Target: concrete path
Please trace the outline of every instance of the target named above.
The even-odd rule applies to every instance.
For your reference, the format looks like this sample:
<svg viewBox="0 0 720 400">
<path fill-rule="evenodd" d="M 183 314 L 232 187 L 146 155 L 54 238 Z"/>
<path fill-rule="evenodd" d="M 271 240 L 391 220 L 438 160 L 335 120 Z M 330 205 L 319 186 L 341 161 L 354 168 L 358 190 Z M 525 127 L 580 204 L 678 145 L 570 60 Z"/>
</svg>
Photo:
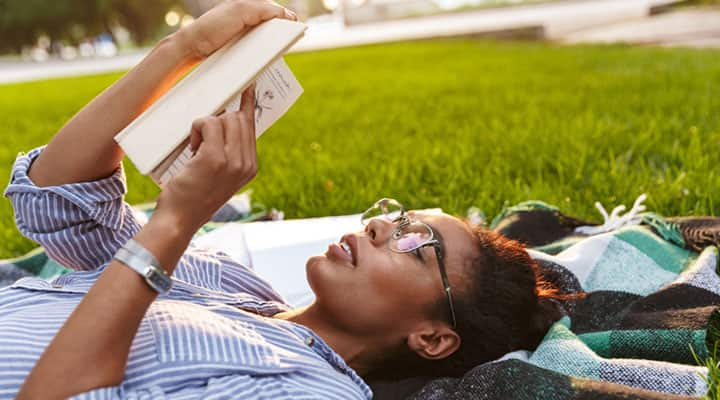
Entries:
<svg viewBox="0 0 720 400">
<path fill-rule="evenodd" d="M 0 83 L 6 83 L 39 80 L 60 77 L 65 77 L 85 75 L 116 71 L 126 70 L 137 64 L 146 54 L 146 50 L 140 50 L 132 53 L 117 56 L 109 58 L 100 58 L 80 59 L 71 61 L 53 60 L 41 63 L 18 61 L 0 61 Z"/>
<path fill-rule="evenodd" d="M 548 39 L 558 39 L 569 33 L 579 30 L 627 20 L 633 20 L 648 16 L 651 8 L 677 2 L 669 0 L 586 0 L 584 1 L 564 1 L 489 9 L 400 20 L 353 26 L 343 29 L 339 24 L 313 27 L 307 31 L 304 39 L 295 46 L 294 50 L 302 51 L 396 41 L 448 36 L 457 36 L 536 28 L 541 28 L 544 37 Z"/>
<path fill-rule="evenodd" d="M 438 37 L 482 34 L 532 29 L 538 30 L 543 37 L 551 39 L 560 39 L 573 32 L 590 27 L 600 26 L 628 20 L 636 20 L 647 16 L 651 7 L 677 2 L 674 0 L 581 0 L 577 1 L 565 1 L 490 9 L 360 25 L 344 28 L 338 21 L 311 25 L 303 39 L 290 51 L 306 51 L 367 44 Z M 130 68 L 143 58 L 143 52 L 106 59 L 81 60 L 66 62 L 58 61 L 42 63 L 0 63 L 0 83 L 16 82 L 124 70 Z"/>
<path fill-rule="evenodd" d="M 720 48 L 720 8 L 715 9 L 687 9 L 639 20 L 625 21 L 572 33 L 565 36 L 562 41 L 566 43 L 604 43 L 623 42 L 637 44 L 696 47 L 711 47 Z"/>
</svg>

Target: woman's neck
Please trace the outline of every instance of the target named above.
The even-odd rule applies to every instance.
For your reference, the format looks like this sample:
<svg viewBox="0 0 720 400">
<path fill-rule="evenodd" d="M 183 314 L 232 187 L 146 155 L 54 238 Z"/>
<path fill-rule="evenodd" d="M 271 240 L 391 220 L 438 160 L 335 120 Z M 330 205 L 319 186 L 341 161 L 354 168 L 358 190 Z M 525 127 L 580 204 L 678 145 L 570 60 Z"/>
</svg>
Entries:
<svg viewBox="0 0 720 400">
<path fill-rule="evenodd" d="M 378 347 L 375 338 L 359 337 L 348 332 L 337 326 L 327 319 L 319 306 L 315 303 L 311 305 L 276 314 L 274 318 L 284 319 L 304 326 L 312 330 L 318 335 L 338 354 L 342 357 L 349 366 L 362 376 L 368 373 L 372 364 L 373 354 L 377 352 Z"/>
</svg>

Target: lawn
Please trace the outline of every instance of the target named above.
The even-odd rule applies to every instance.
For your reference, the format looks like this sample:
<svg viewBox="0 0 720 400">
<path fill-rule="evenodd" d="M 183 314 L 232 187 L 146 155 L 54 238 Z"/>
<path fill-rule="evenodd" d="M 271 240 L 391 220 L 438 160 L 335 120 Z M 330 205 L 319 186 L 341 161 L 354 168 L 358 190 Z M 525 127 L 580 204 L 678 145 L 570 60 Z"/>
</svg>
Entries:
<svg viewBox="0 0 720 400">
<path fill-rule="evenodd" d="M 585 218 L 599 219 L 592 203 L 599 200 L 607 206 L 623 203 L 630 205 L 639 193 L 649 193 L 648 208 L 665 215 L 720 213 L 720 118 L 720 51 L 602 46 L 561 47 L 537 43 L 499 43 L 460 39 L 391 44 L 291 55 L 286 58 L 306 90 L 303 96 L 284 118 L 259 140 L 260 173 L 251 186 L 255 200 L 284 211 L 287 219 L 359 212 L 379 197 L 393 196 L 412 208 L 440 206 L 450 213 L 463 214 L 473 204 L 493 216 L 506 204 L 536 198 L 561 206 L 566 212 Z M 96 76 L 0 86 L 0 119 L 3 131 L 0 141 L 0 176 L 8 177 L 15 154 L 46 142 L 72 114 L 121 75 L 111 74 Z M 34 247 L 15 231 L 9 201 L 0 200 L 0 258 L 17 256 Z M 152 200 L 158 190 L 127 163 L 131 203 Z"/>
</svg>

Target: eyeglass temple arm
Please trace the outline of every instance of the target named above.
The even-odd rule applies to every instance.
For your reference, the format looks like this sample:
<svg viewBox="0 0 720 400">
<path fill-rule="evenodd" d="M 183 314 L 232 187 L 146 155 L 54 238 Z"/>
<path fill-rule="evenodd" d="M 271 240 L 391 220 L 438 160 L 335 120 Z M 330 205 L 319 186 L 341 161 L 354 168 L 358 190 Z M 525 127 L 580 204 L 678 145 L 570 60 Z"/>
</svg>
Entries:
<svg viewBox="0 0 720 400">
<path fill-rule="evenodd" d="M 444 262 L 444 256 L 441 250 L 439 241 L 436 241 L 433 243 L 439 264 L 439 269 L 444 289 L 449 302 L 450 311 L 453 324 L 453 328 L 456 328 L 457 323 L 456 318 L 454 307 L 454 303 L 451 289 L 448 278 L 446 272 Z"/>
</svg>

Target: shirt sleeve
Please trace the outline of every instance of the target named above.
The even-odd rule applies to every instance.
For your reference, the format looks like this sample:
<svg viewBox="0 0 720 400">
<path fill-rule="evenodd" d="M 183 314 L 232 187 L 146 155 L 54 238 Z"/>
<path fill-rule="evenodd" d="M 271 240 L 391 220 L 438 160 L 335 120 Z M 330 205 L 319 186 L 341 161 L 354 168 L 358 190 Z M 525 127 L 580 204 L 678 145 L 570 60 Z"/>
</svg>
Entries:
<svg viewBox="0 0 720 400">
<path fill-rule="evenodd" d="M 14 210 L 16 225 L 22 234 L 43 246 L 50 257 L 67 267 L 76 270 L 93 270 L 109 262 L 117 250 L 121 246 L 139 230 L 140 226 L 133 213 L 132 209 L 124 200 L 124 196 L 127 191 L 124 172 L 121 166 L 109 177 L 95 181 L 44 187 L 38 187 L 28 176 L 28 171 L 33 162 L 45 147 L 39 147 L 26 154 L 19 154 L 14 164 L 9 184 L 4 195 L 10 198 Z"/>
</svg>

